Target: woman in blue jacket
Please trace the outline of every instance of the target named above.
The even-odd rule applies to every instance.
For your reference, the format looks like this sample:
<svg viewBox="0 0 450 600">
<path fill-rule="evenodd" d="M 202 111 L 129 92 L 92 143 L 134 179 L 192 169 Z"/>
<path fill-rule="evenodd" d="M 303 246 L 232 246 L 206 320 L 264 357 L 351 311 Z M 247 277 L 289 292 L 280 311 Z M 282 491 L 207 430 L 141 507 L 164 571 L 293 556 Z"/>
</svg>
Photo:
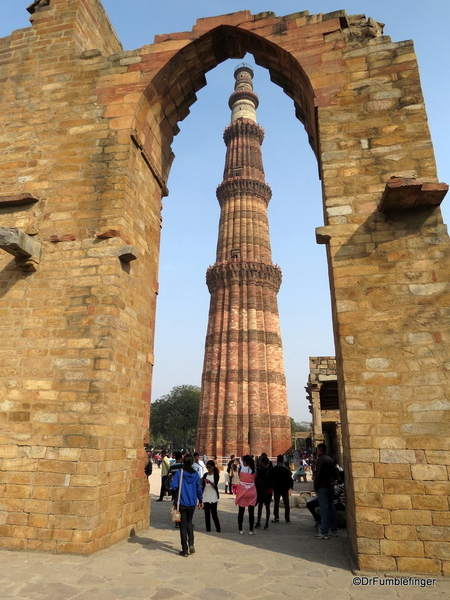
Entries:
<svg viewBox="0 0 450 600">
<path fill-rule="evenodd" d="M 193 525 L 193 516 L 198 500 L 200 509 L 203 509 L 203 504 L 202 489 L 199 475 L 192 467 L 194 461 L 192 455 L 186 454 L 183 460 L 183 467 L 177 471 L 171 483 L 171 487 L 174 491 L 178 491 L 180 485 L 181 473 L 182 475 L 180 501 L 180 511 L 181 515 L 180 534 L 182 549 L 179 555 L 187 557 L 191 554 L 195 553 Z"/>
</svg>

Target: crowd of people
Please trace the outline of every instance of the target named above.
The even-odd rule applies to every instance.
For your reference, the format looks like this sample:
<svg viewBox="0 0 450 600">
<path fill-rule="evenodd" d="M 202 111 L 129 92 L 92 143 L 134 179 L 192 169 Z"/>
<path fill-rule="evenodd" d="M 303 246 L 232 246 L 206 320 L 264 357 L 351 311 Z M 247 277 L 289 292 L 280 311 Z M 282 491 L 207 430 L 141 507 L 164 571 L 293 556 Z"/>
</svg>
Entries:
<svg viewBox="0 0 450 600">
<path fill-rule="evenodd" d="M 268 529 L 270 521 L 270 508 L 273 500 L 273 514 L 272 523 L 280 523 L 280 500 L 284 501 L 284 522 L 290 523 L 290 497 L 295 481 L 306 480 L 307 472 L 311 474 L 316 495 L 308 501 L 307 505 L 320 531 L 314 536 L 319 539 L 329 539 L 329 535 L 337 536 L 336 506 L 345 510 L 344 473 L 327 454 L 325 444 L 319 444 L 315 454 L 300 451 L 295 457 L 288 454 L 278 456 L 274 465 L 265 452 L 258 457 L 247 455 L 238 458 L 232 455 L 225 466 L 220 465 L 216 456 L 208 460 L 197 453 L 174 452 L 170 460 L 165 451 L 149 457 L 149 465 L 153 460 L 161 470 L 161 487 L 158 502 L 163 502 L 165 496 L 169 496 L 179 511 L 180 519 L 175 526 L 179 528 L 182 549 L 179 554 L 186 557 L 195 552 L 193 518 L 196 507 L 204 511 L 206 532 L 211 532 L 211 519 L 218 534 L 222 531 L 218 511 L 220 476 L 224 470 L 225 493 L 235 496 L 235 504 L 238 508 L 237 523 L 239 534 L 245 535 L 244 523 L 246 510 L 248 517 L 248 535 L 255 535 L 258 528 Z M 294 457 L 299 466 L 295 472 Z"/>
</svg>

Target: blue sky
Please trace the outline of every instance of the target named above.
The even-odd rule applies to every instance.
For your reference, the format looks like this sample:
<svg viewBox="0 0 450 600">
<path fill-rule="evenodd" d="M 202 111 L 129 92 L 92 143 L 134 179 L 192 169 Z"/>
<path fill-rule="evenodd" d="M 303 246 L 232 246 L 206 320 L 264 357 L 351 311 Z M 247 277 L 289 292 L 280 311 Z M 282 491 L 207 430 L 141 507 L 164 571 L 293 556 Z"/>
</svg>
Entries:
<svg viewBox="0 0 450 600">
<path fill-rule="evenodd" d="M 208 85 L 198 93 L 198 100 L 191 108 L 191 114 L 179 124 L 181 131 L 174 141 L 173 149 L 176 156 L 168 184 L 170 195 L 164 199 L 159 298 L 157 313 L 153 400 L 169 392 L 174 385 L 189 384 L 200 385 L 209 302 L 209 295 L 205 283 L 205 269 L 215 261 L 219 209 L 214 191 L 222 178 L 225 155 L 222 133 L 230 118 L 228 98 L 233 89 L 233 71 L 238 61 L 226 61 L 207 74 Z M 273 191 L 269 212 L 273 259 L 283 270 L 283 283 L 278 297 L 287 377 L 290 414 L 297 420 L 310 420 L 304 389 L 308 374 L 308 356 L 334 355 L 325 247 L 316 245 L 314 229 L 323 224 L 320 185 L 315 158 L 307 143 L 302 124 L 295 118 L 293 103 L 278 87 L 270 82 L 267 71 L 258 67 L 255 71 L 254 88 L 260 99 L 258 119 L 266 133 L 263 151 L 266 179 Z M 125 49 L 130 50 L 152 42 L 155 34 L 191 30 L 197 18 L 244 10 L 253 12 L 272 11 L 279 16 L 305 10 L 312 14 L 343 9 L 349 14 L 364 14 L 386 24 L 383 32 L 395 41 L 414 40 L 438 168 L 439 181 L 450 183 L 448 152 L 450 133 L 449 101 L 450 95 L 450 56 L 448 26 L 450 19 L 450 3 L 446 0 L 410 1 L 394 0 L 217 0 L 103 0 L 103 4 Z M 26 9 L 32 0 L 1 0 L 0 38 L 29 25 Z M 450 216 L 450 200 L 445 200 L 442 207 L 446 223 Z M 244 60 L 252 64 L 254 59 L 248 55 Z"/>
</svg>

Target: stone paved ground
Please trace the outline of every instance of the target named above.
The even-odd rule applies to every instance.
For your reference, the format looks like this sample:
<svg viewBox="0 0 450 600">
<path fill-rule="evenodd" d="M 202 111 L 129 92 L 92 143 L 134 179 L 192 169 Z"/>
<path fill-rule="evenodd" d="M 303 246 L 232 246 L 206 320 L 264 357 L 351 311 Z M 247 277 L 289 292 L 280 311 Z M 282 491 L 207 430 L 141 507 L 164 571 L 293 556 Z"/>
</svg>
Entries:
<svg viewBox="0 0 450 600">
<path fill-rule="evenodd" d="M 291 523 L 270 524 L 268 532 L 259 530 L 257 536 L 239 536 L 237 528 L 237 511 L 232 497 L 222 495 L 220 501 L 221 534 L 205 532 L 203 513 L 197 511 L 195 518 L 196 554 L 184 559 L 178 555 L 180 548 L 179 534 L 168 521 L 169 502 L 152 503 L 152 525 L 150 529 L 90 557 L 0 551 L 0 600 L 136 600 L 140 599 L 163 600 L 177 599 L 194 600 L 278 600 L 300 598 L 311 600 L 340 600 L 381 598 L 440 599 L 450 598 L 450 581 L 439 579 L 434 587 L 389 587 L 383 586 L 357 587 L 352 584 L 353 575 L 348 557 L 345 530 L 340 537 L 327 540 L 315 540 L 311 517 L 305 509 L 293 509 Z M 152 476 L 152 492 L 158 493 L 160 473 L 157 468 Z"/>
</svg>

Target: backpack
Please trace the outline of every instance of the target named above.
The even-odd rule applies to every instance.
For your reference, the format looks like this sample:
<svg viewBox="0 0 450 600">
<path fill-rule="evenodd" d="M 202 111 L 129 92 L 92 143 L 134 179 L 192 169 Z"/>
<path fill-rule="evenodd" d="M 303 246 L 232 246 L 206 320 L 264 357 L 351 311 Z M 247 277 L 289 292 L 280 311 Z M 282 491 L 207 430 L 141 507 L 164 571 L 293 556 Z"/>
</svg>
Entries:
<svg viewBox="0 0 450 600">
<path fill-rule="evenodd" d="M 146 476 L 150 476 L 152 473 L 153 465 L 151 460 L 151 458 L 145 467 L 144 470 Z"/>
</svg>

